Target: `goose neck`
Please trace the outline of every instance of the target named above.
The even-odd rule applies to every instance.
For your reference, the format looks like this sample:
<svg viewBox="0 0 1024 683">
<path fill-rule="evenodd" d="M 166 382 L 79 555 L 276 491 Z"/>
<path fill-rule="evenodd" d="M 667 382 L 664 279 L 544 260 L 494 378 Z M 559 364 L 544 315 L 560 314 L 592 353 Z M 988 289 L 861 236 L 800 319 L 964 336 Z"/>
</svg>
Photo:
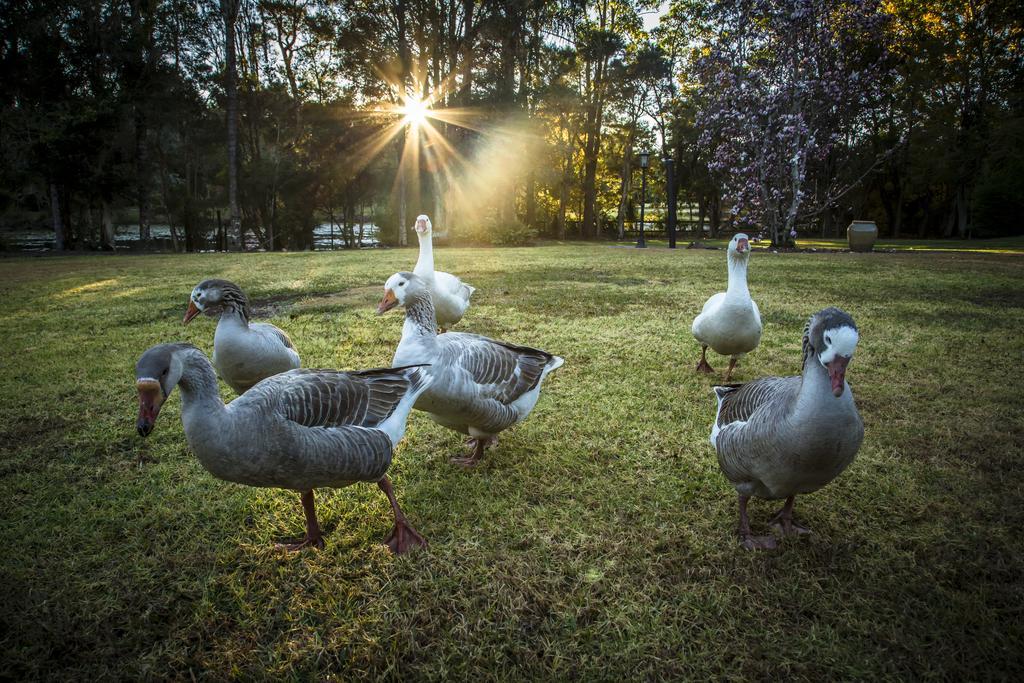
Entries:
<svg viewBox="0 0 1024 683">
<path fill-rule="evenodd" d="M 428 339 L 437 338 L 437 323 L 435 309 L 431 297 L 427 295 L 414 299 L 406 304 L 406 312 L 403 330 L 403 337 L 407 336 Z"/>
<path fill-rule="evenodd" d="M 195 416 L 214 417 L 221 415 L 225 408 L 220 396 L 215 372 L 208 359 L 197 349 L 186 355 L 183 361 L 183 369 L 178 384 L 182 397 L 182 419 L 187 425 Z"/>
<path fill-rule="evenodd" d="M 420 248 L 418 260 L 414 269 L 414 273 L 421 276 L 429 274 L 432 275 L 434 271 L 434 261 L 432 247 L 432 235 L 417 232 Z"/>
<path fill-rule="evenodd" d="M 216 333 L 222 333 L 235 334 L 249 330 L 248 321 L 240 310 L 232 308 L 224 311 L 221 315 L 218 322 Z"/>
<path fill-rule="evenodd" d="M 797 400 L 797 412 L 802 413 L 821 414 L 822 411 L 829 412 L 841 405 L 842 401 L 849 397 L 849 391 L 844 391 L 844 396 L 838 399 L 832 394 L 831 383 L 827 371 L 812 353 L 805 361 L 801 376 L 802 378 L 799 396 Z"/>
<path fill-rule="evenodd" d="M 749 298 L 749 291 L 747 283 L 747 259 L 730 257 L 728 261 L 728 281 L 727 296 L 734 297 L 744 297 Z"/>
</svg>

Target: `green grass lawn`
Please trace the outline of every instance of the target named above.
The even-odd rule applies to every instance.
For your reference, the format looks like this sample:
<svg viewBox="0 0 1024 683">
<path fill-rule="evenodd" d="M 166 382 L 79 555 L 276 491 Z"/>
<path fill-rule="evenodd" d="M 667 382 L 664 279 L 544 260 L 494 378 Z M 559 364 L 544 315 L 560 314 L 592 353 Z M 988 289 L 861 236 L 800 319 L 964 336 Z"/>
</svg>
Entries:
<svg viewBox="0 0 1024 683">
<path fill-rule="evenodd" d="M 372 484 L 317 493 L 327 548 L 289 555 L 272 547 L 275 540 L 301 534 L 303 521 L 297 494 L 222 483 L 207 473 L 185 446 L 176 391 L 146 442 L 135 435 L 134 363 L 143 350 L 159 341 L 188 340 L 211 352 L 214 326 L 207 318 L 181 327 L 188 291 L 203 278 L 217 276 L 240 282 L 262 313 L 291 334 L 307 366 L 353 369 L 388 364 L 401 331 L 401 313 L 373 314 L 386 276 L 415 263 L 415 251 L 22 259 L 1 261 L 3 364 L 0 381 L 1 678 L 312 678 L 337 677 L 632 680 L 655 678 L 1011 678 L 1024 668 L 1024 505 L 1021 363 L 1024 358 L 1024 260 L 1014 256 L 964 253 L 753 254 L 749 278 L 765 324 L 761 347 L 741 362 L 739 380 L 799 371 L 801 329 L 810 313 L 833 304 L 853 313 L 863 340 L 847 374 L 866 424 L 865 442 L 852 467 L 823 491 L 797 499 L 797 518 L 815 532 L 758 555 L 737 547 L 735 499 L 707 440 L 714 409 L 710 378 L 693 373 L 699 352 L 688 327 L 707 296 L 725 287 L 724 252 L 647 250 L 572 245 L 522 249 L 444 249 L 437 263 L 479 288 L 460 328 L 564 355 L 566 364 L 549 378 L 537 408 L 470 472 L 448 464 L 463 439 L 414 412 L 391 472 L 399 502 L 431 547 L 396 559 L 378 544 L 393 524 L 386 500 Z M 751 507 L 757 533 L 778 504 L 759 501 Z"/>
</svg>

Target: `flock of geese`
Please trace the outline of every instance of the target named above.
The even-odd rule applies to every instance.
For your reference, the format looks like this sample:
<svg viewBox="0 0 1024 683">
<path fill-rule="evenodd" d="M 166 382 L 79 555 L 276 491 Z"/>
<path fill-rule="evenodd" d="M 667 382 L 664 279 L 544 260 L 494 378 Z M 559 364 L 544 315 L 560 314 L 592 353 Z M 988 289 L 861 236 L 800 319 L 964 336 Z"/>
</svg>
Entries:
<svg viewBox="0 0 1024 683">
<path fill-rule="evenodd" d="M 453 275 L 434 270 L 431 220 L 422 214 L 414 225 L 421 249 L 414 272 L 397 272 L 387 279 L 378 315 L 400 306 L 406 311 L 402 334 L 389 368 L 345 372 L 300 368 L 300 357 L 288 334 L 271 324 L 251 322 L 247 296 L 235 283 L 219 279 L 204 280 L 192 290 L 184 320 L 186 324 L 201 314 L 217 319 L 212 363 L 195 345 L 170 342 L 150 347 L 136 363 L 139 435 L 149 436 L 165 399 L 179 386 L 182 398 L 181 418 L 187 442 L 205 468 L 219 479 L 252 486 L 285 488 L 299 492 L 307 526 L 304 538 L 282 546 L 292 550 L 325 545 L 315 512 L 314 489 L 375 481 L 390 501 L 395 527 L 384 542 L 396 555 L 428 544 L 403 514 L 386 473 L 413 408 L 421 410 L 439 424 L 466 435 L 469 454 L 451 461 L 462 466 L 475 466 L 502 432 L 525 419 L 536 405 L 545 376 L 563 364 L 563 359 L 546 351 L 447 329 L 462 320 L 475 289 Z M 813 314 L 803 333 L 802 374 L 713 387 L 719 403 L 710 439 L 723 472 L 738 492 L 740 544 L 749 549 L 775 548 L 775 536 L 754 536 L 746 511 L 750 496 L 786 500 L 770 525 L 782 535 L 808 532 L 793 520 L 793 497 L 820 489 L 845 469 L 859 449 L 864 429 L 844 374 L 858 342 L 857 326 L 848 314 L 834 307 Z M 730 358 L 727 381 L 740 357 L 758 347 L 762 331 L 760 315 L 747 287 L 748 237 L 738 233 L 728 245 L 728 289 L 709 298 L 691 328 L 702 349 L 698 372 L 714 372 L 706 358 L 707 348 Z M 240 395 L 226 405 L 220 398 L 217 376 Z"/>
</svg>

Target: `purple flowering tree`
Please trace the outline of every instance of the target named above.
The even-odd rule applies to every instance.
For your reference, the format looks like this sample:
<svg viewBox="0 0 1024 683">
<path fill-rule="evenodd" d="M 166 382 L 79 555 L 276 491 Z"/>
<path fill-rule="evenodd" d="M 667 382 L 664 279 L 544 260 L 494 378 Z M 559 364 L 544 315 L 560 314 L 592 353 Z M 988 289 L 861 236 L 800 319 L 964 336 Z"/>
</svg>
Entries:
<svg viewBox="0 0 1024 683">
<path fill-rule="evenodd" d="M 702 106 L 696 120 L 702 130 L 701 143 L 710 151 L 710 172 L 721 178 L 734 215 L 758 225 L 770 235 L 773 246 L 792 246 L 796 225 L 826 209 L 865 176 L 853 178 L 841 172 L 844 159 L 870 131 L 865 118 L 878 101 L 889 67 L 883 40 L 886 18 L 878 0 L 723 0 L 715 4 L 706 19 L 702 55 L 694 64 Z"/>
</svg>

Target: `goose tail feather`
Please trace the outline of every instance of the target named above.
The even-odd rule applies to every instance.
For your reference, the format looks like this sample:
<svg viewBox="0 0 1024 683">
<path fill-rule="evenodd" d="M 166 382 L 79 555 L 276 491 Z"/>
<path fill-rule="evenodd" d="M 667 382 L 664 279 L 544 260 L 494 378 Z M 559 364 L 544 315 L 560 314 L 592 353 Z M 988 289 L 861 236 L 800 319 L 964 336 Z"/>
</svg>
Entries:
<svg viewBox="0 0 1024 683">
<path fill-rule="evenodd" d="M 735 391 L 739 385 L 719 385 L 712 387 L 717 400 L 716 414 L 709 440 L 712 446 L 717 448 L 717 438 L 721 429 L 719 421 L 723 404 L 726 396 Z"/>
<path fill-rule="evenodd" d="M 420 395 L 429 388 L 435 378 L 426 372 L 425 368 L 431 364 L 419 364 L 393 368 L 389 370 L 396 374 L 403 375 L 409 382 L 409 389 L 400 401 L 390 417 L 379 425 L 379 428 L 387 433 L 394 447 L 404 436 L 408 416 Z"/>
</svg>

